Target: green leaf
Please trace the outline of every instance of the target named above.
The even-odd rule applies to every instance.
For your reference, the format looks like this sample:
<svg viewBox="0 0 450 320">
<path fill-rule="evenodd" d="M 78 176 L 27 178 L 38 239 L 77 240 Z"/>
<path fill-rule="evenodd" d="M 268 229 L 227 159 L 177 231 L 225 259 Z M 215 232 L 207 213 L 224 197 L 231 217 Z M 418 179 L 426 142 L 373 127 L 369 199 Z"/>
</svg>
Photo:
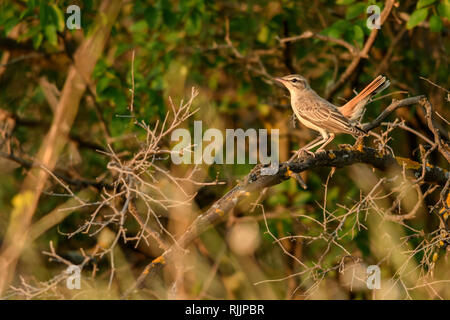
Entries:
<svg viewBox="0 0 450 320">
<path fill-rule="evenodd" d="M 26 17 L 34 15 L 33 14 L 33 10 L 32 10 L 28 8 L 26 10 L 22 11 L 19 17 L 20 21 L 21 20 Z"/>
<path fill-rule="evenodd" d="M 362 47 L 364 42 L 364 32 L 362 28 L 360 26 L 356 25 L 353 28 L 353 39 L 357 42 L 360 47 Z"/>
<path fill-rule="evenodd" d="M 357 3 L 353 5 L 348 7 L 346 13 L 346 19 L 349 20 L 357 17 L 364 12 L 365 12 L 367 6 L 366 3 Z"/>
<path fill-rule="evenodd" d="M 424 8 L 416 10 L 415 10 L 411 15 L 407 23 L 407 29 L 411 29 L 413 28 L 426 19 L 428 14 L 428 8 Z"/>
<path fill-rule="evenodd" d="M 27 3 L 28 9 L 32 10 L 35 9 L 36 5 L 36 0 L 28 0 Z"/>
<path fill-rule="evenodd" d="M 282 193 L 278 194 L 275 194 L 269 197 L 267 200 L 268 205 L 273 206 L 281 205 L 285 205 L 288 203 L 288 199 L 286 195 Z"/>
<path fill-rule="evenodd" d="M 195 35 L 199 33 L 200 33 L 202 24 L 200 13 L 196 10 L 194 10 L 191 14 L 191 15 L 187 21 L 186 26 L 186 31 L 188 35 Z"/>
<path fill-rule="evenodd" d="M 47 25 L 49 17 L 49 8 L 47 4 L 41 4 L 40 6 L 39 15 L 41 26 L 44 27 Z"/>
<path fill-rule="evenodd" d="M 443 2 L 438 5 L 437 9 L 439 16 L 444 17 L 448 19 L 450 19 L 450 3 L 448 2 Z"/>
<path fill-rule="evenodd" d="M 127 105 L 127 101 L 125 96 L 121 90 L 115 87 L 107 87 L 102 93 L 101 97 L 106 100 L 110 100 L 110 101 L 114 106 L 118 106 L 116 110 L 120 113 L 125 110 L 125 109 Z"/>
<path fill-rule="evenodd" d="M 169 8 L 164 8 L 162 11 L 162 17 L 165 25 L 170 29 L 174 28 L 177 23 L 177 17 L 176 12 L 172 12 Z"/>
<path fill-rule="evenodd" d="M 44 27 L 44 33 L 47 39 L 51 45 L 56 46 L 57 46 L 57 30 L 55 25 L 48 25 Z"/>
<path fill-rule="evenodd" d="M 111 81 L 111 78 L 106 76 L 103 76 L 98 80 L 96 88 L 97 93 L 101 94 L 109 85 Z"/>
<path fill-rule="evenodd" d="M 310 192 L 298 192 L 298 194 L 294 197 L 293 202 L 297 205 L 301 205 L 313 200 L 313 194 Z"/>
<path fill-rule="evenodd" d="M 418 9 L 428 6 L 436 1 L 437 0 L 419 0 L 417 3 L 417 9 Z"/>
<path fill-rule="evenodd" d="M 19 23 L 19 19 L 18 18 L 13 16 L 6 21 L 2 27 L 3 27 L 6 35 Z"/>
<path fill-rule="evenodd" d="M 49 7 L 53 20 L 53 21 L 57 26 L 57 30 L 59 31 L 63 31 L 65 26 L 65 21 L 63 12 L 54 4 L 53 4 Z"/>
<path fill-rule="evenodd" d="M 42 33 L 38 33 L 37 35 L 32 38 L 33 47 L 34 49 L 38 49 L 40 46 L 42 42 L 43 38 L 43 37 Z"/>
<path fill-rule="evenodd" d="M 430 18 L 429 22 L 430 26 L 430 30 L 433 32 L 439 32 L 442 30 L 443 24 L 440 17 L 438 15 L 434 15 Z"/>
<path fill-rule="evenodd" d="M 262 42 L 260 43 L 264 43 L 268 40 L 269 34 L 269 29 L 267 25 L 264 25 L 260 30 L 260 31 L 257 36 L 258 41 Z"/>
<path fill-rule="evenodd" d="M 329 36 L 335 38 L 341 38 L 342 34 L 344 33 L 351 28 L 352 28 L 352 23 L 346 20 L 339 20 L 332 25 L 328 28 L 322 31 L 321 34 Z"/>
<path fill-rule="evenodd" d="M 144 13 L 145 19 L 149 28 L 151 29 L 155 29 L 159 24 L 160 20 L 160 16 L 159 11 L 155 7 L 151 6 L 147 8 Z"/>
<path fill-rule="evenodd" d="M 130 31 L 133 33 L 147 33 L 147 29 L 148 25 L 146 21 L 144 20 L 140 20 L 136 22 L 130 27 Z"/>
</svg>

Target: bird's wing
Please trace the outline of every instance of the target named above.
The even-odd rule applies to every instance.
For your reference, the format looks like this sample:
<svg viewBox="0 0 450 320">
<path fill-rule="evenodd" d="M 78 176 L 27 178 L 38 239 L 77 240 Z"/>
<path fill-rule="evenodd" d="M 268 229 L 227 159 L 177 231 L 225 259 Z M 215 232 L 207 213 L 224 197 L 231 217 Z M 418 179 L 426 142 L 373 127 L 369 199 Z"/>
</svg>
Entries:
<svg viewBox="0 0 450 320">
<path fill-rule="evenodd" d="M 328 131 L 335 132 L 340 132 L 354 134 L 357 129 L 353 126 L 352 126 L 347 118 L 343 116 L 335 106 L 327 101 L 319 97 L 315 97 L 302 102 L 298 111 L 300 115 L 315 125 L 320 127 Z"/>
</svg>

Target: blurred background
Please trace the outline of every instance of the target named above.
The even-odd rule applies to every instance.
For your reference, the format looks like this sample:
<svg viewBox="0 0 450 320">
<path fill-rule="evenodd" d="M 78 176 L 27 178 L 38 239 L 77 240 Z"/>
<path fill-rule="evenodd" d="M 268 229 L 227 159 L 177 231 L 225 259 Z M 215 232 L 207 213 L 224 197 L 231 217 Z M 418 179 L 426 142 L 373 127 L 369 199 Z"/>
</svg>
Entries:
<svg viewBox="0 0 450 320">
<path fill-rule="evenodd" d="M 198 112 L 178 124 L 192 131 L 194 120 L 202 120 L 203 129 L 280 129 L 280 161 L 288 161 L 292 152 L 313 139 L 316 133 L 293 121 L 288 92 L 270 81 L 271 77 L 295 73 L 305 76 L 316 93 L 341 106 L 380 74 L 389 77 L 392 86 L 367 108 L 363 121 L 373 120 L 392 100 L 425 94 L 437 113 L 441 131 L 448 134 L 449 104 L 449 0 L 392 1 L 324 0 L 302 1 L 205 1 L 201 0 L 71 1 L 10 0 L 0 2 L 0 268 L 0 296 L 8 298 L 117 299 L 133 285 L 145 266 L 165 250 L 151 237 L 141 240 L 146 225 L 154 227 L 163 242 L 171 244 L 185 232 L 190 223 L 248 174 L 253 164 L 175 165 L 167 157 L 155 158 L 160 168 L 177 177 L 195 176 L 195 181 L 180 181 L 187 198 L 169 175 L 142 177 L 148 183 L 136 188 L 150 196 L 136 199 L 135 212 L 123 215 L 124 221 L 108 221 L 126 200 L 118 196 L 106 206 L 99 206 L 110 195 L 120 193 L 121 173 L 110 169 L 111 160 L 125 164 L 148 145 L 148 129 L 160 125 L 171 111 L 170 96 L 175 106 L 190 99 L 192 86 L 200 91 L 190 107 Z M 147 299 L 450 299 L 450 277 L 448 253 L 439 216 L 446 215 L 440 187 L 421 197 L 429 188 L 393 179 L 367 165 L 352 165 L 330 174 L 331 167 L 301 173 L 308 187 L 304 189 L 292 178 L 240 203 L 215 226 L 208 229 L 166 267 L 151 276 L 132 298 Z M 422 139 L 413 132 L 384 125 L 375 131 L 388 134 L 387 144 L 396 155 L 420 162 Z M 423 108 L 416 105 L 396 110 L 386 121 L 404 120 L 403 124 L 433 140 Z M 367 27 L 367 6 L 376 5 L 382 10 L 390 6 L 380 30 L 375 33 Z M 81 289 L 69 290 L 62 275 L 68 264 L 82 265 Z M 380 290 L 368 290 L 366 268 L 377 264 L 381 271 Z M 152 206 L 152 187 L 162 190 L 177 206 Z M 71 4 L 80 8 L 80 28 L 68 29 L 68 22 L 77 11 L 66 12 Z M 432 165 L 448 169 L 448 162 L 434 150 L 426 160 Z M 413 219 L 387 220 L 386 214 L 402 214 L 416 210 Z M 328 148 L 335 150 L 340 143 L 353 143 L 352 136 L 338 136 Z M 161 149 L 171 149 L 170 134 L 157 141 Z M 30 167 L 44 163 L 48 170 Z M 257 201 L 264 207 L 251 205 Z"/>
</svg>

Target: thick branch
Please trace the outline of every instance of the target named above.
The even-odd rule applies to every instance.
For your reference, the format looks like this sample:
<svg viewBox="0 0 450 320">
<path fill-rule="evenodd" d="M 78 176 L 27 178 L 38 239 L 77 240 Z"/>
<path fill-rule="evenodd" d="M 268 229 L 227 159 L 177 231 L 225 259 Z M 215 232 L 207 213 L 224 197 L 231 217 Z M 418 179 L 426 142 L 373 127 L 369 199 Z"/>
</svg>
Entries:
<svg viewBox="0 0 450 320">
<path fill-rule="evenodd" d="M 415 104 L 420 102 L 425 96 L 421 95 L 421 96 L 412 97 L 400 100 L 393 100 L 391 104 L 386 108 L 383 111 L 377 118 L 369 123 L 364 124 L 362 127 L 363 130 L 368 131 L 373 129 L 379 126 L 382 122 L 385 119 L 393 112 L 397 109 L 403 107 Z"/>
</svg>

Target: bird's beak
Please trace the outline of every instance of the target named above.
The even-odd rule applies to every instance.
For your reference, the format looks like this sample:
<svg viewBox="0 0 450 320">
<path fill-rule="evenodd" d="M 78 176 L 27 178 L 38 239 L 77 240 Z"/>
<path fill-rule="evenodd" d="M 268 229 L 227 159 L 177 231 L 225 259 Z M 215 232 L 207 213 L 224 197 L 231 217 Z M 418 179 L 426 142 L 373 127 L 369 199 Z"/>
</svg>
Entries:
<svg viewBox="0 0 450 320">
<path fill-rule="evenodd" d="M 284 85 L 285 85 L 286 80 L 284 80 L 284 79 L 279 77 L 276 77 L 272 79 L 274 80 Z"/>
</svg>

